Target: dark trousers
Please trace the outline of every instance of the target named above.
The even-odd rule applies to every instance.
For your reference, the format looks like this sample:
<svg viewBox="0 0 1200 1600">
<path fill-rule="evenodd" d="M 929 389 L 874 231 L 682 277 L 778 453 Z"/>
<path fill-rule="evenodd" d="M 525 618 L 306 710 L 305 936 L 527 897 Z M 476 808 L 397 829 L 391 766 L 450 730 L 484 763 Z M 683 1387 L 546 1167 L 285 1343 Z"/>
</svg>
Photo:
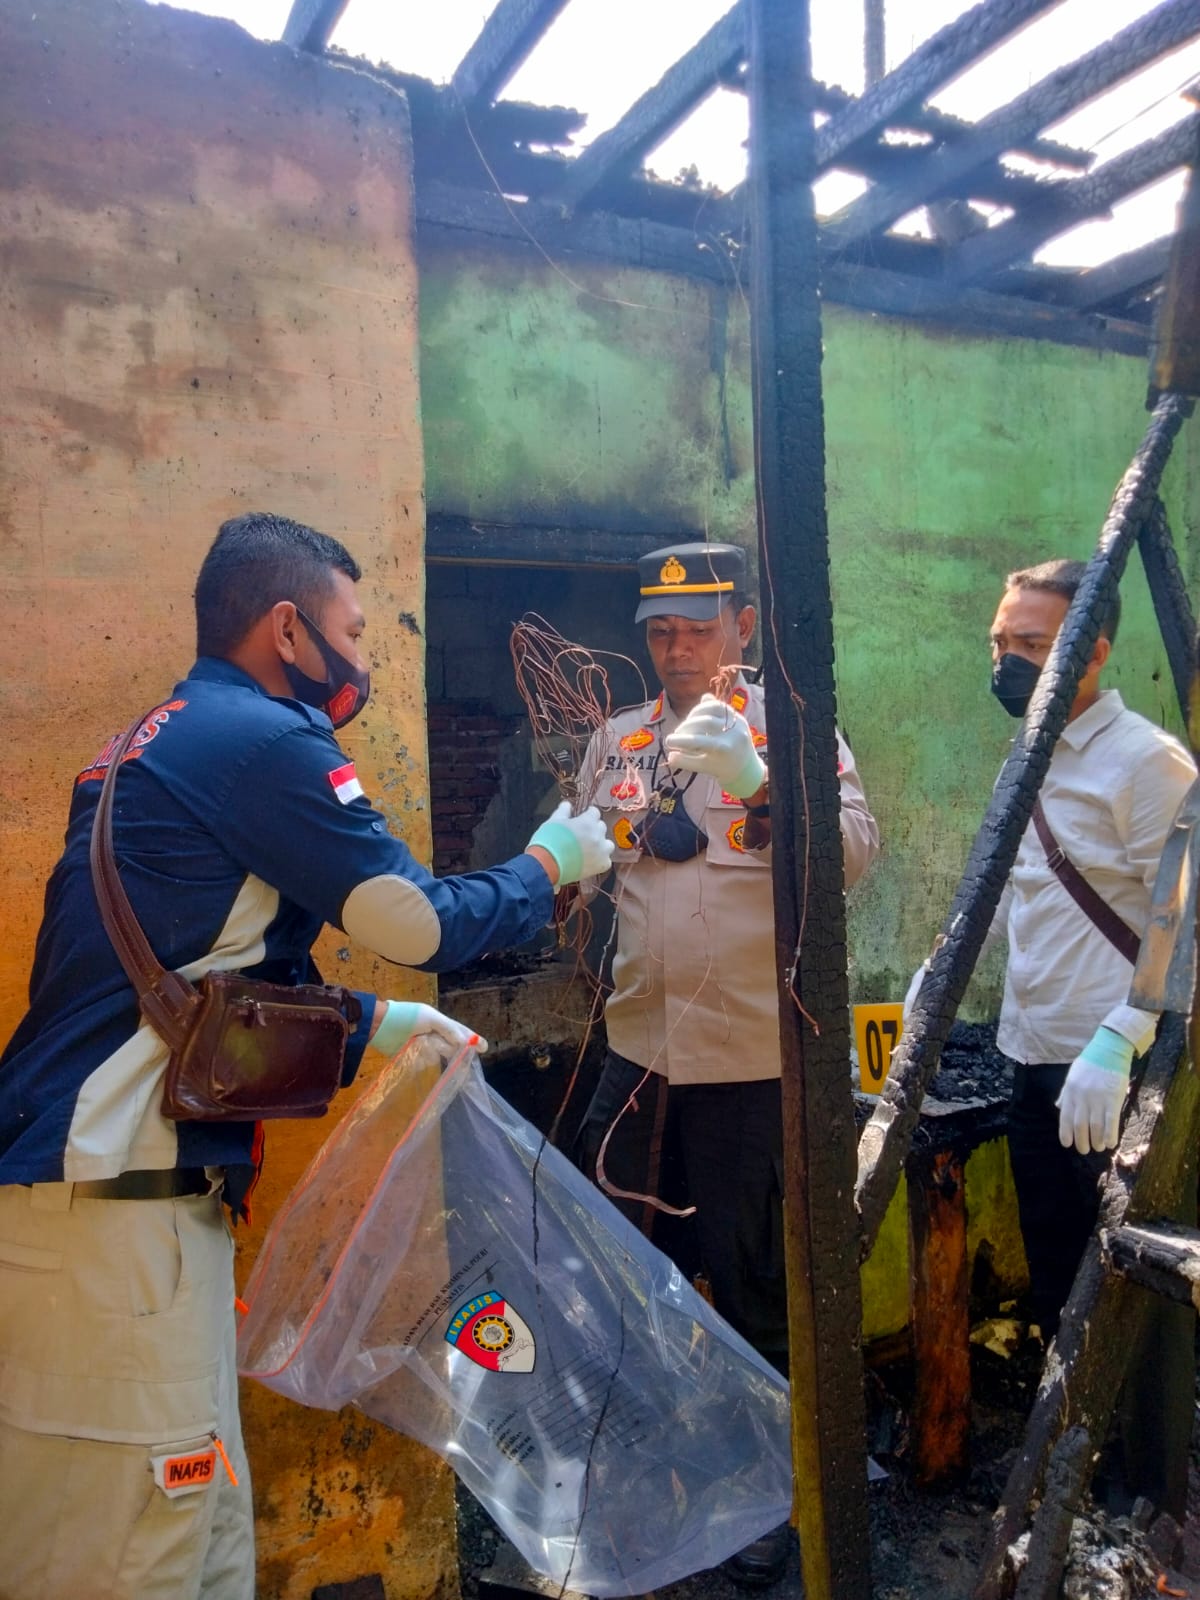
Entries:
<svg viewBox="0 0 1200 1600">
<path fill-rule="evenodd" d="M 1022 1232 L 1029 1269 L 1032 1313 L 1047 1340 L 1054 1334 L 1088 1240 L 1094 1230 L 1098 1212 L 1100 1183 L 1109 1166 L 1109 1156 L 1093 1153 L 1087 1156 L 1058 1142 L 1059 1114 L 1055 1104 L 1067 1076 L 1068 1065 L 1016 1065 L 1008 1119 L 1008 1139 Z"/>
<path fill-rule="evenodd" d="M 1094 1153 L 1084 1156 L 1059 1144 L 1057 1100 L 1069 1069 L 1066 1064 L 1015 1066 L 1008 1135 L 1022 1234 L 1030 1272 L 1032 1312 L 1047 1339 L 1055 1332 L 1098 1214 L 1100 1185 L 1111 1157 Z M 1186 1506 L 1187 1460 L 1195 1401 L 1195 1311 L 1154 1296 L 1145 1338 L 1134 1353 L 1118 1405 L 1118 1435 L 1110 1463 L 1130 1495 L 1141 1494 L 1182 1521 Z M 1196 1174 L 1194 1165 L 1184 1184 L 1177 1220 L 1196 1226 Z"/>
<path fill-rule="evenodd" d="M 716 1310 L 781 1372 L 787 1373 L 787 1316 L 782 1209 L 782 1127 L 779 1080 L 676 1086 L 652 1071 L 636 1095 L 636 1104 L 615 1120 L 644 1075 L 644 1069 L 609 1050 L 577 1140 L 577 1162 L 594 1182 L 601 1143 L 616 1122 L 604 1158 L 605 1176 L 617 1187 L 641 1195 L 652 1195 L 678 1208 L 695 1205 L 695 1214 L 682 1219 L 637 1201 L 609 1198 L 690 1280 L 702 1274 L 708 1281 Z"/>
</svg>

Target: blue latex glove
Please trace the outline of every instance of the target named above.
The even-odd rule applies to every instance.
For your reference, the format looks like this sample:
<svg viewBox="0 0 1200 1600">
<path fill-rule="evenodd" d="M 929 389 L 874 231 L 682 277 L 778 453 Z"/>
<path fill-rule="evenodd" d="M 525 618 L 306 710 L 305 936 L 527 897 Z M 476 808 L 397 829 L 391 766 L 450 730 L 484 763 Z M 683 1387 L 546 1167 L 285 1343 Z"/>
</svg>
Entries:
<svg viewBox="0 0 1200 1600">
<path fill-rule="evenodd" d="M 394 1057 L 416 1034 L 435 1034 L 456 1051 L 471 1042 L 480 1054 L 488 1049 L 488 1042 L 469 1028 L 425 1004 L 407 1001 L 387 1001 L 383 1019 L 370 1040 L 371 1047 L 389 1057 Z"/>
<path fill-rule="evenodd" d="M 586 878 L 604 876 L 610 868 L 614 847 L 596 806 L 590 806 L 577 816 L 572 816 L 569 802 L 563 801 L 548 820 L 540 825 L 528 843 L 547 850 L 556 863 L 559 873 L 558 887 L 562 888 Z"/>
<path fill-rule="evenodd" d="M 1120 1116 L 1128 1090 L 1134 1048 L 1132 1043 L 1112 1029 L 1102 1025 L 1072 1064 L 1057 1103 L 1060 1110 L 1059 1139 L 1064 1148 L 1073 1145 L 1082 1154 L 1114 1148 L 1118 1142 Z"/>
</svg>

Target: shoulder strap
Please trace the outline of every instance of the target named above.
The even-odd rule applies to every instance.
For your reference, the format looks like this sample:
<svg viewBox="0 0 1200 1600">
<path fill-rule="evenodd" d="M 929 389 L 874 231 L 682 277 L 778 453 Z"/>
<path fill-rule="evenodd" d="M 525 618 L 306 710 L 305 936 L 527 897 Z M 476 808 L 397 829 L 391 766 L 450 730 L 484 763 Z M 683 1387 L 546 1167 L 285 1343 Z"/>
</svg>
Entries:
<svg viewBox="0 0 1200 1600">
<path fill-rule="evenodd" d="M 125 730 L 106 771 L 92 829 L 90 856 L 93 883 L 104 927 L 138 997 L 140 1010 L 151 1027 L 174 1049 L 181 1047 L 187 1037 L 201 1000 L 192 985 L 180 975 L 163 967 L 155 956 L 136 917 L 120 879 L 113 848 L 112 811 L 116 774 L 145 718 L 140 716 Z"/>
<path fill-rule="evenodd" d="M 1141 942 L 1136 933 L 1087 881 L 1062 849 L 1050 827 L 1039 797 L 1033 808 L 1032 821 L 1047 857 L 1048 865 L 1063 887 L 1093 924 L 1131 964 L 1136 964 Z"/>
</svg>

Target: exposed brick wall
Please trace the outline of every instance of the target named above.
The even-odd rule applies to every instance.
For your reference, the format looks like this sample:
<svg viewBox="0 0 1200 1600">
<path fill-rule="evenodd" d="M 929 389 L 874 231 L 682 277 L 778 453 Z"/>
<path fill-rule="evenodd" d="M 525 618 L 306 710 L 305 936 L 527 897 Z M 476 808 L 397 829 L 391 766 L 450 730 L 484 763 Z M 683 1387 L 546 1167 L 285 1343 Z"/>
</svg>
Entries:
<svg viewBox="0 0 1200 1600">
<path fill-rule="evenodd" d="M 429 776 L 433 832 L 433 868 L 438 875 L 468 870 L 474 831 L 500 786 L 501 774 L 498 756 L 501 744 L 523 723 L 523 716 L 497 713 L 484 701 L 429 700 L 428 709 Z"/>
</svg>

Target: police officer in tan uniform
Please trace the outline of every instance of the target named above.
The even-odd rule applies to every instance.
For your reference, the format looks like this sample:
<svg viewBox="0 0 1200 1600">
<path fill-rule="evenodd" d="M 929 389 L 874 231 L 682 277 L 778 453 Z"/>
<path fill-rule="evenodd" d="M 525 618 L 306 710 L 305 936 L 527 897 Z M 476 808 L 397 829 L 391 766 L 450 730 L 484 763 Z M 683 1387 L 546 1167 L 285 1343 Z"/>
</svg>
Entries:
<svg viewBox="0 0 1200 1600">
<path fill-rule="evenodd" d="M 728 674 L 719 699 L 711 693 L 722 669 L 743 662 L 757 618 L 746 597 L 746 554 L 735 545 L 696 543 L 657 550 L 639 561 L 640 601 L 635 620 L 647 622 L 647 646 L 662 689 L 654 701 L 616 715 L 591 742 L 581 774 L 580 802 L 598 805 L 614 842 L 616 945 L 606 1019 L 609 1052 L 579 1135 L 581 1163 L 592 1178 L 601 1177 L 617 1205 L 690 1276 L 706 1279 L 716 1307 L 778 1370 L 787 1371 L 787 1317 L 782 1241 L 782 1129 L 764 692 L 746 673 Z M 837 736 L 847 885 L 861 878 L 880 844 L 848 746 Z M 748 1583 L 773 1583 L 786 1563 L 786 1526 L 732 1558 L 731 1575 Z"/>
</svg>

